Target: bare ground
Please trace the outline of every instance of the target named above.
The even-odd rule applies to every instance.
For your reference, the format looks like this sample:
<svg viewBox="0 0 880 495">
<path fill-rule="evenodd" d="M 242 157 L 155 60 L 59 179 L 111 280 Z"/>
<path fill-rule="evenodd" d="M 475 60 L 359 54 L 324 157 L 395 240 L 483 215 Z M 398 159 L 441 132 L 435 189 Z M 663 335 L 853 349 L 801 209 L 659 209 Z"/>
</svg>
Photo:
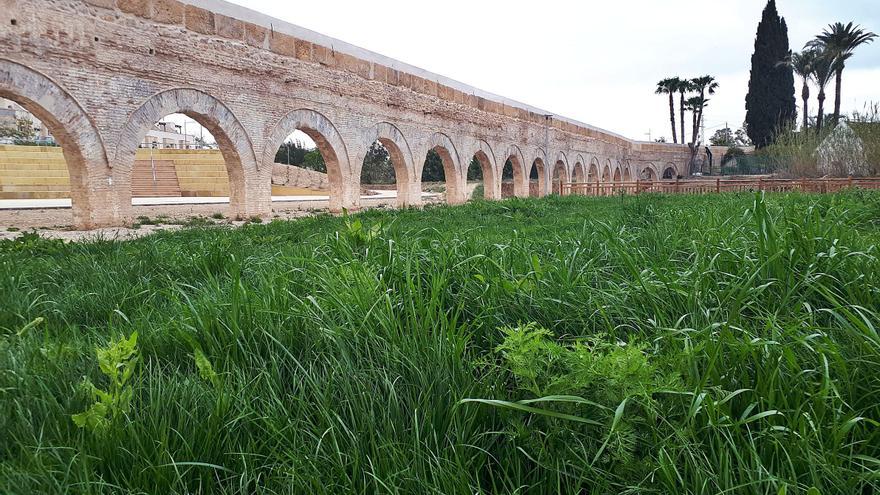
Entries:
<svg viewBox="0 0 880 495">
<path fill-rule="evenodd" d="M 72 226 L 73 220 L 71 208 L 0 210 L 0 240 L 16 238 L 24 232 L 36 232 L 42 237 L 76 241 L 103 239 L 125 240 L 139 238 L 157 231 L 182 229 L 183 224 L 198 218 L 209 219 L 214 222 L 235 225 L 243 225 L 246 221 L 228 219 L 228 204 L 194 204 L 190 205 L 138 206 L 133 207 L 135 219 L 130 226 L 97 229 L 89 231 L 75 230 Z M 301 202 L 273 202 L 271 219 L 293 219 L 329 212 L 329 201 L 303 201 Z M 362 208 L 393 207 L 396 199 L 369 199 L 365 198 L 361 200 Z M 153 225 L 156 219 L 161 219 L 161 224 Z"/>
</svg>

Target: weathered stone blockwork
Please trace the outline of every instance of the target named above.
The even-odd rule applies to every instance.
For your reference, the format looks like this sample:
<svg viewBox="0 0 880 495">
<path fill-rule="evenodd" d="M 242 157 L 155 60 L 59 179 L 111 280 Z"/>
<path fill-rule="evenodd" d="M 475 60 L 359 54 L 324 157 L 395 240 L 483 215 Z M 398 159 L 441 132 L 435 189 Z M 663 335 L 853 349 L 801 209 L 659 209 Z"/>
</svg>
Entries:
<svg viewBox="0 0 880 495">
<path fill-rule="evenodd" d="M 400 205 L 420 204 L 421 170 L 428 149 L 437 149 L 445 163 L 450 202 L 462 202 L 467 165 L 475 155 L 480 161 L 487 182 L 486 197 L 499 198 L 501 170 L 508 158 L 514 163 L 517 195 L 527 195 L 526 177 L 534 162 L 540 171 L 543 194 L 560 167 L 562 176 L 573 180 L 660 177 L 670 166 L 676 175 L 685 175 L 686 149 L 680 146 L 640 143 L 521 104 L 476 89 L 219 0 L 0 0 L 0 96 L 19 102 L 46 123 L 62 145 L 70 172 L 75 221 L 81 228 L 117 224 L 131 217 L 131 175 L 135 148 L 154 121 L 170 113 L 184 113 L 199 121 L 214 135 L 223 153 L 229 174 L 232 214 L 240 216 L 267 216 L 271 211 L 271 185 L 274 155 L 281 140 L 298 128 L 315 139 L 328 165 L 332 210 L 359 208 L 361 166 L 370 144 L 378 139 L 390 150 L 395 167 Z"/>
</svg>

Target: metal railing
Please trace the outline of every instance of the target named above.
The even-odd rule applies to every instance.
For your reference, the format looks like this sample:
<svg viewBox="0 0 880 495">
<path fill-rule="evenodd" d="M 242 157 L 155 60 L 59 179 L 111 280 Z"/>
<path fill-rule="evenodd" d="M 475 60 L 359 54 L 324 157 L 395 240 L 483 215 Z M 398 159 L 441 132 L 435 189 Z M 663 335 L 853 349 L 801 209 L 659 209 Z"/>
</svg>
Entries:
<svg viewBox="0 0 880 495">
<path fill-rule="evenodd" d="M 679 180 L 611 182 L 562 183 L 562 195 L 611 196 L 622 194 L 660 193 L 669 194 L 705 194 L 709 193 L 757 191 L 778 192 L 798 191 L 814 193 L 831 193 L 850 188 L 873 189 L 880 189 L 880 178 L 849 178 L 795 179 L 773 179 L 767 178 L 745 179 Z"/>
</svg>

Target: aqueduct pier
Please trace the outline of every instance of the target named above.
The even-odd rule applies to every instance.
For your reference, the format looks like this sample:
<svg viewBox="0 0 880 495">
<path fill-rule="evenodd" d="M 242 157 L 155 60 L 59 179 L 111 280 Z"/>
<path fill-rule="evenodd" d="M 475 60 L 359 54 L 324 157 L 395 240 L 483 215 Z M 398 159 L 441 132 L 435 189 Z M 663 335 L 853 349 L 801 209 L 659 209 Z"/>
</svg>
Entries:
<svg viewBox="0 0 880 495">
<path fill-rule="evenodd" d="M 421 176 L 425 155 L 433 148 L 442 158 L 450 203 L 463 202 L 467 167 L 474 156 L 481 164 L 487 199 L 500 198 L 502 169 L 508 160 L 513 164 L 516 196 L 528 196 L 528 177 L 532 167 L 537 167 L 541 194 L 546 194 L 556 173 L 566 181 L 616 181 L 686 174 L 687 147 L 634 141 L 613 133 L 515 102 L 221 0 L 0 0 L 0 95 L 22 105 L 48 126 L 62 147 L 69 170 L 74 221 L 79 228 L 119 225 L 132 218 L 131 179 L 136 149 L 151 125 L 168 114 L 183 113 L 199 122 L 214 135 L 224 157 L 229 177 L 231 214 L 246 217 L 271 214 L 271 178 L 275 152 L 290 133 L 301 129 L 316 142 L 328 166 L 331 210 L 359 209 L 361 167 L 370 145 L 378 140 L 389 150 L 396 175 L 399 205 L 417 205 L 421 200 Z"/>
</svg>

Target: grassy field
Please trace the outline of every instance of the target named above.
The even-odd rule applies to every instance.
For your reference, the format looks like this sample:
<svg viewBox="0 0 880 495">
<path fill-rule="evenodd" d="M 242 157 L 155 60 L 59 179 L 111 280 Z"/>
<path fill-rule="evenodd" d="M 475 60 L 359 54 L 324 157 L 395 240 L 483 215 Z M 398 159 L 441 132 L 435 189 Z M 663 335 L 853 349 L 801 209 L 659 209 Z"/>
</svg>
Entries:
<svg viewBox="0 0 880 495">
<path fill-rule="evenodd" d="M 835 195 L 739 195 L 521 200 L 277 222 L 234 229 L 210 227 L 154 235 L 137 241 L 64 244 L 27 237 L 0 245 L 0 493 L 557 494 L 880 494 L 880 264 L 880 193 L 851 192 Z"/>
</svg>

